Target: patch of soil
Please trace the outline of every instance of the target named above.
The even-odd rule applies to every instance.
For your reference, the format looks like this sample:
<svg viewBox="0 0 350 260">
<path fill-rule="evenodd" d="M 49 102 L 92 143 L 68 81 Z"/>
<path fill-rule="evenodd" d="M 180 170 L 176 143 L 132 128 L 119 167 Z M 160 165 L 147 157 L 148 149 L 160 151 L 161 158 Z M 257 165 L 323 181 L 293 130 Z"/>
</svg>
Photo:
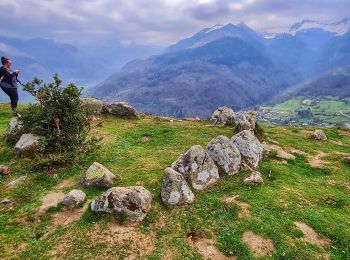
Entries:
<svg viewBox="0 0 350 260">
<path fill-rule="evenodd" d="M 299 150 L 292 147 L 288 148 L 288 151 L 293 154 L 303 155 L 307 155 L 308 154 L 304 151 Z"/>
<path fill-rule="evenodd" d="M 329 140 L 329 142 L 336 145 L 343 146 L 343 143 L 341 141 Z"/>
<path fill-rule="evenodd" d="M 300 134 L 311 136 L 309 135 L 313 134 L 314 131 L 308 130 L 302 129 L 304 130 L 300 130 L 299 133 L 302 133 Z"/>
<path fill-rule="evenodd" d="M 251 216 L 250 210 L 251 206 L 248 204 L 244 202 L 237 200 L 238 196 L 233 196 L 229 197 L 224 197 L 223 200 L 226 203 L 231 203 L 237 205 L 240 209 L 240 213 L 239 211 L 238 217 L 239 219 L 243 219 L 250 218 Z"/>
<path fill-rule="evenodd" d="M 54 190 L 61 190 L 65 188 L 74 186 L 77 183 L 72 179 L 68 179 L 66 180 L 65 180 L 53 187 Z"/>
<path fill-rule="evenodd" d="M 215 242 L 211 239 L 201 238 L 195 235 L 188 234 L 187 240 L 190 245 L 197 250 L 197 251 L 204 259 L 221 260 L 225 260 L 232 259 L 234 260 L 238 258 L 234 256 L 227 257 L 215 247 Z"/>
<path fill-rule="evenodd" d="M 267 238 L 262 237 L 255 234 L 251 231 L 247 231 L 243 233 L 242 240 L 248 245 L 252 252 L 254 256 L 258 257 L 271 256 L 272 256 L 273 253 L 275 249 L 272 240 Z"/>
<path fill-rule="evenodd" d="M 304 240 L 307 242 L 315 245 L 322 248 L 331 244 L 331 240 L 328 239 L 321 236 L 309 226 L 306 224 L 302 222 L 294 222 L 295 226 L 304 234 Z"/>
<path fill-rule="evenodd" d="M 148 136 L 143 136 L 142 138 L 142 142 L 148 142 L 152 139 Z"/>
<path fill-rule="evenodd" d="M 62 226 L 66 226 L 78 220 L 79 220 L 86 210 L 90 202 L 86 202 L 82 208 L 72 208 L 74 209 L 65 208 L 61 211 L 56 213 L 52 216 L 53 218 L 51 225 L 48 228 L 48 232 L 46 235 L 57 229 L 58 227 Z"/>
<path fill-rule="evenodd" d="M 295 156 L 283 150 L 282 147 L 278 146 L 279 145 L 274 145 L 262 144 L 264 151 L 266 151 L 268 153 L 274 152 L 273 151 L 277 153 L 276 157 L 278 158 L 276 159 L 284 160 L 295 159 Z"/>
<path fill-rule="evenodd" d="M 327 154 L 321 151 L 320 152 L 319 150 L 317 155 L 313 157 L 310 157 L 309 156 L 308 161 L 311 167 L 316 168 L 320 168 L 320 169 L 324 168 L 326 162 L 325 162 L 321 159 L 326 156 L 327 156 Z"/>
<path fill-rule="evenodd" d="M 65 195 L 63 192 L 59 191 L 53 191 L 49 193 L 42 197 L 41 202 L 42 200 L 42 204 L 39 209 L 36 215 L 38 217 L 42 216 L 47 210 L 48 208 L 56 206 L 60 203 L 61 203 Z"/>
</svg>

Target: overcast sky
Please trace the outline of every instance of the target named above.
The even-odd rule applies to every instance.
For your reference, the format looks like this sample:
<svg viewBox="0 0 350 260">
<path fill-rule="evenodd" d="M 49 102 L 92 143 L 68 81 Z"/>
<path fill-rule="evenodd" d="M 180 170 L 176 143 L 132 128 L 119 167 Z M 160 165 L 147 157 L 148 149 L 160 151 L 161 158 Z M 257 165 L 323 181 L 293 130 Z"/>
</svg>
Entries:
<svg viewBox="0 0 350 260">
<path fill-rule="evenodd" d="M 23 38 L 44 37 L 66 42 L 109 40 L 116 40 L 124 44 L 134 43 L 142 45 L 165 46 L 189 36 L 206 27 L 210 27 L 219 23 L 223 24 L 244 22 L 255 30 L 277 29 L 287 27 L 305 18 L 319 20 L 335 20 L 350 16 L 350 0 L 201 0 L 68 0 L 0 0 L 0 35 L 14 36 Z"/>
</svg>

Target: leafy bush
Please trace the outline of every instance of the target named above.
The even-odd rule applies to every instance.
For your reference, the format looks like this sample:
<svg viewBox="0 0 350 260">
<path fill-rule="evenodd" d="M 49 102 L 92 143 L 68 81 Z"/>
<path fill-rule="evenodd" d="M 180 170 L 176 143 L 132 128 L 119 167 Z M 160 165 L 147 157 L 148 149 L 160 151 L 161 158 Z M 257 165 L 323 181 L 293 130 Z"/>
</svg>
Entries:
<svg viewBox="0 0 350 260">
<path fill-rule="evenodd" d="M 24 90 L 29 92 L 35 97 L 37 102 L 26 107 L 21 113 L 21 119 L 25 131 L 36 135 L 42 137 L 44 149 L 44 153 L 64 155 L 66 160 L 74 160 L 77 156 L 83 145 L 90 129 L 82 102 L 80 98 L 82 89 L 78 88 L 72 83 L 65 87 L 61 87 L 62 82 L 56 73 L 53 78 L 55 82 L 47 84 L 36 78 L 30 83 L 24 84 Z"/>
</svg>

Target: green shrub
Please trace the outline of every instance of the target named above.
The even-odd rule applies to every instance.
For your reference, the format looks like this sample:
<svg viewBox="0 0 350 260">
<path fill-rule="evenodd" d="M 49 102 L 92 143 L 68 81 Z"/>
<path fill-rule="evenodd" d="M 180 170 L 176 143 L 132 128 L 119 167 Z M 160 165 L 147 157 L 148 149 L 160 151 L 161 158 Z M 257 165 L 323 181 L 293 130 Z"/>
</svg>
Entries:
<svg viewBox="0 0 350 260">
<path fill-rule="evenodd" d="M 33 95 L 37 102 L 26 107 L 21 113 L 21 119 L 25 131 L 36 135 L 42 137 L 44 149 L 42 150 L 47 154 L 58 154 L 58 158 L 70 161 L 75 159 L 79 153 L 85 141 L 90 128 L 87 122 L 87 117 L 80 98 L 82 89 L 78 88 L 72 83 L 65 87 L 61 87 L 62 82 L 55 73 L 53 83 L 43 83 L 43 81 L 36 78 L 30 83 L 25 84 L 24 89 Z"/>
</svg>

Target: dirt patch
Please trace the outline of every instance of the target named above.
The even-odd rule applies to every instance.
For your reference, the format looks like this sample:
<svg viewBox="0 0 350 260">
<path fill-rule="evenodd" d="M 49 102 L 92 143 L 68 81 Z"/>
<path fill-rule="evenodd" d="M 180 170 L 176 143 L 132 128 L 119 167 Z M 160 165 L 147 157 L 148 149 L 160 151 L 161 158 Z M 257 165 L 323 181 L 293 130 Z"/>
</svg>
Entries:
<svg viewBox="0 0 350 260">
<path fill-rule="evenodd" d="M 304 130 L 300 130 L 299 133 L 302 133 L 300 134 L 311 136 L 309 135 L 313 134 L 314 131 L 308 130 L 302 129 Z"/>
<path fill-rule="evenodd" d="M 341 136 L 350 136 L 350 131 L 346 131 L 340 130 L 339 133 Z"/>
<path fill-rule="evenodd" d="M 341 141 L 329 140 L 329 142 L 336 145 L 343 146 L 343 143 Z"/>
<path fill-rule="evenodd" d="M 238 258 L 234 256 L 226 257 L 228 256 L 226 256 L 216 248 L 215 243 L 212 239 L 201 238 L 196 236 L 189 235 L 187 238 L 188 243 L 194 248 L 195 248 L 198 253 L 204 258 L 202 259 L 221 260 L 225 260 L 232 259 L 234 260 Z"/>
<path fill-rule="evenodd" d="M 296 149 L 292 147 L 288 148 L 288 151 L 293 154 L 303 155 L 307 155 L 308 154 L 304 151 Z"/>
<path fill-rule="evenodd" d="M 148 142 L 152 139 L 148 136 L 143 136 L 142 138 L 142 142 Z"/>
<path fill-rule="evenodd" d="M 77 184 L 76 183 L 73 179 L 67 179 L 69 180 L 65 180 L 53 187 L 54 190 L 61 190 L 68 187 L 71 187 Z"/>
<path fill-rule="evenodd" d="M 311 167 L 316 168 L 320 168 L 320 169 L 324 168 L 324 167 L 326 163 L 321 159 L 326 156 L 327 156 L 327 154 L 321 151 L 320 152 L 319 150 L 317 155 L 313 157 L 309 157 L 308 160 L 309 163 Z"/>
<path fill-rule="evenodd" d="M 52 232 L 61 226 L 66 226 L 78 220 L 79 220 L 86 210 L 90 202 L 86 202 L 82 208 L 72 208 L 74 209 L 65 208 L 61 211 L 56 213 L 52 216 L 53 218 L 52 223 L 48 228 L 48 232 L 46 235 Z"/>
<path fill-rule="evenodd" d="M 244 202 L 237 200 L 238 196 L 233 196 L 229 197 L 224 197 L 223 200 L 226 203 L 231 203 L 237 205 L 240 209 L 238 216 L 239 219 L 243 219 L 250 218 L 251 216 L 250 210 L 251 206 L 248 204 Z"/>
<path fill-rule="evenodd" d="M 38 217 L 42 216 L 47 210 L 48 208 L 56 206 L 62 201 L 65 195 L 63 192 L 59 191 L 54 191 L 47 194 L 41 199 L 42 203 L 36 215 Z"/>
<path fill-rule="evenodd" d="M 275 249 L 274 248 L 273 241 L 270 239 L 259 236 L 255 234 L 251 231 L 247 231 L 243 233 L 243 237 L 242 238 L 244 242 L 248 245 L 252 252 L 254 256 L 258 257 L 271 256 L 272 256 L 273 253 Z"/>
<path fill-rule="evenodd" d="M 282 147 L 278 146 L 279 145 L 274 145 L 262 144 L 265 153 L 266 152 L 268 154 L 272 152 L 275 152 L 276 154 L 276 159 L 283 160 L 285 161 L 291 159 L 295 159 L 295 156 L 283 150 Z"/>
<path fill-rule="evenodd" d="M 302 222 L 294 222 L 295 226 L 304 234 L 304 240 L 307 242 L 315 245 L 322 248 L 331 244 L 331 240 L 328 239 L 321 236 L 309 226 L 306 224 Z"/>
</svg>

